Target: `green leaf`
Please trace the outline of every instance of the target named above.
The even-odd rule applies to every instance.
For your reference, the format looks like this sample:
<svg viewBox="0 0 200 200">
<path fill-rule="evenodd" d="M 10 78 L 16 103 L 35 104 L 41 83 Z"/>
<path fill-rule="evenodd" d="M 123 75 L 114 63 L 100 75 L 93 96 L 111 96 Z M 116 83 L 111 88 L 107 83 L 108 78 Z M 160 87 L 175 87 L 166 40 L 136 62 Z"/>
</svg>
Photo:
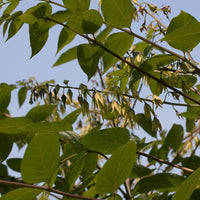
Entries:
<svg viewBox="0 0 200 200">
<path fill-rule="evenodd" d="M 167 30 L 166 36 L 161 40 L 163 40 L 167 41 L 169 45 L 177 49 L 181 50 L 185 52 L 185 51 L 193 49 L 200 41 L 200 23 L 191 15 L 183 11 L 181 11 L 181 13 L 176 17 L 172 19 L 169 26 Z"/>
<path fill-rule="evenodd" d="M 77 1 L 71 0 L 63 0 L 63 2 L 67 9 L 71 10 L 73 12 L 80 13 L 80 12 L 88 10 L 90 5 L 90 0 L 75 0 Z"/>
<path fill-rule="evenodd" d="M 133 41 L 134 37 L 123 32 L 119 32 L 121 33 L 114 33 L 110 35 L 107 39 L 105 43 L 105 47 L 112 51 L 116 54 L 122 57 L 127 52 L 131 45 Z M 103 54 L 104 69 L 104 73 L 120 59 L 117 58 L 111 54 L 107 52 Z"/>
<path fill-rule="evenodd" d="M 131 171 L 134 163 L 136 160 L 136 146 L 134 142 L 130 140 L 127 144 L 117 149 L 104 165 L 97 177 L 96 188 L 98 194 L 114 193 L 130 174 Z"/>
<path fill-rule="evenodd" d="M 77 32 L 82 33 L 89 34 L 93 34 L 102 26 L 103 22 L 103 20 L 101 16 L 98 11 L 92 9 L 81 13 L 81 15 L 74 14 L 68 21 L 67 25 L 70 27 L 71 27 L 77 31 Z"/>
<path fill-rule="evenodd" d="M 162 68 L 167 65 L 167 66 L 172 63 L 178 60 L 179 58 L 175 56 L 168 54 L 161 54 L 163 55 L 159 55 L 149 58 L 140 65 L 139 68 L 146 72 L 150 72 L 160 67 L 162 67 Z M 135 82 L 144 76 L 145 75 L 140 72 L 136 70 L 134 72 L 133 78 L 133 82 Z"/>
<path fill-rule="evenodd" d="M 12 199 L 19 200 L 33 200 L 37 196 L 43 191 L 39 190 L 30 188 L 20 188 L 15 190 L 14 190 L 10 192 L 9 192 L 1 197 L 0 199 L 3 200 L 14 200 Z"/>
<path fill-rule="evenodd" d="M 171 189 L 176 190 L 184 180 L 184 178 L 185 177 L 174 174 L 164 173 L 160 173 L 147 177 L 142 178 L 136 185 L 133 191 L 132 192 L 133 195 L 144 193 L 147 193 L 152 190 L 168 189 L 173 188 Z"/>
<path fill-rule="evenodd" d="M 13 142 L 9 136 L 9 135 L 4 134 L 0 133 L 0 162 L 2 162 L 7 158 L 11 151 L 12 150 Z"/>
<path fill-rule="evenodd" d="M 59 37 L 57 51 L 57 53 L 64 47 L 72 41 L 76 35 L 75 33 L 64 27 L 61 31 Z"/>
<path fill-rule="evenodd" d="M 153 137 L 156 137 L 156 133 L 157 132 L 153 131 L 152 126 L 152 120 L 150 118 L 146 118 L 144 114 L 140 113 L 136 115 L 136 121 L 138 125 L 142 127 L 143 130 L 147 132 L 147 133 Z"/>
<path fill-rule="evenodd" d="M 190 175 L 181 185 L 178 191 L 177 191 L 172 199 L 173 200 L 189 200 L 189 199 L 193 192 L 198 186 L 199 185 L 200 173 L 200 168 L 198 168 L 195 172 Z"/>
<path fill-rule="evenodd" d="M 8 175 L 8 171 L 6 165 L 4 165 L 0 163 L 0 177 L 7 177 Z"/>
<path fill-rule="evenodd" d="M 13 9 L 14 11 L 17 6 L 18 6 L 19 2 L 20 1 L 14 1 L 10 3 L 4 11 L 2 16 L 9 15 L 13 12 Z"/>
<path fill-rule="evenodd" d="M 73 159 L 71 164 L 69 168 L 65 177 L 64 186 L 64 191 L 70 192 L 75 182 L 79 176 L 84 166 L 85 160 L 85 156 L 86 155 L 82 154 L 80 155 L 74 159 Z"/>
<path fill-rule="evenodd" d="M 101 32 L 100 32 L 96 38 L 96 41 L 100 42 L 104 42 L 109 34 L 113 29 L 113 27 L 109 26 L 108 26 Z"/>
<path fill-rule="evenodd" d="M 37 106 L 33 108 L 27 113 L 26 117 L 30 118 L 33 122 L 40 122 L 44 120 L 51 115 L 54 110 L 57 106 L 58 105 L 39 105 L 41 106 Z"/>
<path fill-rule="evenodd" d="M 36 135 L 29 144 L 27 148 L 24 156 L 22 160 L 21 171 L 23 180 L 28 183 L 36 183 L 43 182 L 50 183 L 52 177 L 58 167 L 59 161 L 60 148 L 60 144 L 58 139 L 59 138 L 54 135 L 50 134 L 39 134 L 41 135 Z"/>
<path fill-rule="evenodd" d="M 21 131 L 24 131 L 32 133 L 57 133 L 61 131 L 63 131 L 72 130 L 72 126 L 68 124 L 61 122 L 57 121 L 59 122 L 48 122 L 36 123 L 32 123 L 28 125 L 21 127 L 20 128 Z"/>
<path fill-rule="evenodd" d="M 30 42 L 32 52 L 31 57 L 31 58 L 35 55 L 42 49 L 46 42 L 48 38 L 49 24 L 45 21 L 39 21 L 33 24 L 29 24 L 29 28 Z"/>
<path fill-rule="evenodd" d="M 11 22 L 9 27 L 7 40 L 11 38 L 19 31 L 23 24 L 23 22 L 18 18 L 14 19 L 11 21 Z M 14 14 L 16 15 L 21 15 L 22 13 L 22 11 L 19 11 Z"/>
<path fill-rule="evenodd" d="M 113 26 L 118 27 L 130 27 L 132 22 L 134 10 L 134 8 L 130 0 L 102 0 L 102 4 L 101 8 L 106 22 L 107 23 Z"/>
<path fill-rule="evenodd" d="M 94 75 L 97 70 L 98 67 L 98 63 L 101 56 L 101 49 L 97 46 L 90 44 L 80 44 L 77 49 L 77 53 L 78 61 L 83 71 L 87 74 L 88 78 L 88 80 Z"/>
<path fill-rule="evenodd" d="M 87 178 L 93 173 L 96 168 L 98 159 L 98 154 L 96 153 L 88 153 L 85 157 L 85 163 L 81 173 L 82 179 L 86 179 Z"/>
<path fill-rule="evenodd" d="M 141 165 L 134 164 L 132 171 L 130 175 L 130 178 L 134 179 L 136 178 L 140 178 L 148 175 L 152 173 L 155 169 L 150 169 L 147 167 L 145 167 Z"/>
<path fill-rule="evenodd" d="M 6 162 L 9 167 L 10 168 L 15 171 L 17 172 L 21 172 L 21 165 L 22 159 L 20 158 L 10 158 L 12 159 L 8 159 Z"/>
<path fill-rule="evenodd" d="M 1 83 L 0 86 L 0 111 L 3 111 L 4 112 L 7 108 L 10 102 L 11 94 L 11 89 L 9 85 L 5 83 Z"/>
<path fill-rule="evenodd" d="M 37 22 L 39 22 L 39 20 L 43 17 L 50 17 L 51 15 L 52 9 L 49 3 L 40 3 L 36 5 L 37 6 L 32 7 L 26 11 L 23 15 L 20 16 L 20 19 L 24 22 L 29 24 L 33 24 Z"/>
<path fill-rule="evenodd" d="M 80 114 L 81 112 L 81 108 L 78 108 L 78 109 L 74 111 L 69 114 L 64 118 L 63 118 L 62 122 L 69 124 L 71 124 L 71 125 L 75 122 L 77 118 Z"/>
<path fill-rule="evenodd" d="M 163 148 L 169 150 L 167 149 L 171 148 L 175 150 L 179 150 L 178 149 L 182 143 L 184 132 L 183 127 L 181 125 L 173 124 L 173 125 L 168 134 L 167 135 L 167 136 L 163 145 Z"/>
<path fill-rule="evenodd" d="M 27 87 L 21 87 L 18 92 L 18 100 L 19 106 L 20 108 L 23 104 L 26 98 L 27 92 Z"/>
<path fill-rule="evenodd" d="M 85 135 L 82 140 L 84 145 L 86 145 L 88 149 L 94 151 L 99 152 L 103 154 L 111 154 L 117 149 L 123 145 L 124 145 L 129 141 L 130 137 L 129 131 L 127 129 L 123 128 L 116 127 L 116 128 L 103 129 L 103 130 L 96 131 L 92 131 Z"/>
<path fill-rule="evenodd" d="M 59 58 L 53 66 L 54 66 L 54 67 L 68 62 L 73 60 L 77 58 L 77 46 L 74 47 L 68 50 L 59 57 Z"/>
<path fill-rule="evenodd" d="M 17 134 L 21 133 L 21 132 L 20 128 L 26 125 L 31 124 L 32 124 L 32 122 L 29 118 L 23 117 L 16 117 L 14 118 L 5 118 L 1 120 L 0 121 L 0 131 L 1 133 L 10 134 Z"/>
</svg>

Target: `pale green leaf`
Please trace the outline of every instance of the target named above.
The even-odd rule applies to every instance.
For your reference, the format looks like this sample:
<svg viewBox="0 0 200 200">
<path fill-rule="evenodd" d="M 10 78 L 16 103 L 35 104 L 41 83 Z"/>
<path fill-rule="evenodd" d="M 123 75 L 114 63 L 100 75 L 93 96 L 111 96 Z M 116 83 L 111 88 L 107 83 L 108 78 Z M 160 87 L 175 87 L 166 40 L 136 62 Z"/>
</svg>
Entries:
<svg viewBox="0 0 200 200">
<path fill-rule="evenodd" d="M 74 111 L 69 114 L 64 118 L 63 118 L 62 122 L 64 122 L 68 124 L 73 124 L 76 120 L 78 116 L 79 116 L 81 112 L 81 108 L 78 108 L 78 109 Z"/>
<path fill-rule="evenodd" d="M 114 152 L 117 149 L 128 142 L 130 138 L 130 135 L 128 130 L 124 128 L 123 128 L 118 127 L 114 128 L 105 129 L 97 131 L 92 131 L 85 135 L 82 140 L 83 142 L 87 147 L 90 150 L 98 152 L 105 154 L 110 154 Z"/>
<path fill-rule="evenodd" d="M 130 27 L 132 22 L 134 10 L 134 8 L 130 0 L 102 0 L 102 4 L 101 8 L 106 22 L 107 23 L 113 26 L 118 27 Z"/>
<path fill-rule="evenodd" d="M 39 134 L 41 135 L 36 135 L 29 144 L 27 148 L 24 156 L 22 160 L 21 171 L 23 180 L 28 183 L 36 183 L 43 182 L 50 183 L 51 179 L 58 167 L 59 161 L 60 148 L 60 144 L 58 139 L 59 138 L 52 134 Z"/>
<path fill-rule="evenodd" d="M 116 150 L 113 154 L 104 165 L 102 169 L 100 171 L 97 177 L 96 188 L 98 194 L 114 193 L 118 188 L 126 179 L 129 176 L 132 169 L 133 165 L 136 160 L 136 146 L 134 142 L 130 141 L 125 145 Z"/>
</svg>

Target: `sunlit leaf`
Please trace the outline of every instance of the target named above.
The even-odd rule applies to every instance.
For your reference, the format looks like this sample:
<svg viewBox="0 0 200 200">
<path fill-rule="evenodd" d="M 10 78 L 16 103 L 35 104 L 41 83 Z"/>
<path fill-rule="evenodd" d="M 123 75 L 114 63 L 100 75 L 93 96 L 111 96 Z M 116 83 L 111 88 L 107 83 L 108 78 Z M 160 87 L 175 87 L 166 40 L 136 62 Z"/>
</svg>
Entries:
<svg viewBox="0 0 200 200">
<path fill-rule="evenodd" d="M 5 111 L 8 106 L 10 102 L 11 94 L 11 89 L 9 85 L 5 83 L 1 83 L 0 86 L 0 109 L 1 111 Z"/>
<path fill-rule="evenodd" d="M 59 138 L 52 134 L 39 134 L 41 135 L 36 135 L 29 144 L 27 148 L 24 156 L 22 162 L 21 168 L 22 178 L 25 182 L 30 183 L 34 183 L 43 182 L 50 183 L 52 177 L 56 170 L 57 170 L 59 161 L 60 145 L 60 144 L 58 139 Z"/>
<path fill-rule="evenodd" d="M 134 163 L 136 159 L 136 146 L 134 142 L 130 141 L 125 145 L 116 150 L 113 154 L 104 165 L 97 177 L 96 189 L 98 194 L 102 194 L 109 193 L 113 194 L 118 188 L 125 180 L 130 174 L 131 171 Z"/>
</svg>

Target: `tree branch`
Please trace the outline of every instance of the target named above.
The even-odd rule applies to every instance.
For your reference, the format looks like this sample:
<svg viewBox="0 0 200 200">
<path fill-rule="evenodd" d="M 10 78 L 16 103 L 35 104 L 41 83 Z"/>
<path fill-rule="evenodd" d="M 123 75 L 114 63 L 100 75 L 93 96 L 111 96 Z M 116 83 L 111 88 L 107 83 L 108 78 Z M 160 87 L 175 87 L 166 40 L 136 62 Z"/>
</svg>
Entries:
<svg viewBox="0 0 200 200">
<path fill-rule="evenodd" d="M 60 25 L 67 28 L 68 29 L 77 34 L 86 39 L 90 42 L 98 46 L 109 53 L 117 58 L 143 74 L 151 78 L 157 82 L 165 86 L 184 97 L 200 105 L 200 102 L 197 100 L 193 98 L 179 90 L 166 83 L 162 80 L 158 78 L 155 77 L 149 73 L 144 70 L 140 68 L 139 68 L 133 64 L 109 49 L 107 48 L 103 45 L 98 42 L 94 39 L 89 37 L 86 35 L 80 33 L 67 25 L 60 22 L 56 20 L 48 18 L 49 17 L 41 17 L 44 19 L 48 21 L 50 21 Z M 136 35 L 131 33 L 133 33 L 133 32 L 123 29 L 120 30 L 126 30 L 124 31 L 131 34 L 132 35 Z M 146 40 L 145 37 L 144 39 Z M 151 40 L 150 42 L 152 43 Z"/>
<path fill-rule="evenodd" d="M 77 199 L 92 200 L 100 200 L 100 199 L 88 197 L 83 196 L 74 194 L 68 193 L 54 189 L 47 186 L 40 186 L 29 184 L 16 182 L 4 180 L 0 180 L 0 184 L 15 185 L 13 186 L 24 187 L 31 188 L 35 189 L 44 190 L 46 191 L 55 193 L 61 195 Z"/>
</svg>

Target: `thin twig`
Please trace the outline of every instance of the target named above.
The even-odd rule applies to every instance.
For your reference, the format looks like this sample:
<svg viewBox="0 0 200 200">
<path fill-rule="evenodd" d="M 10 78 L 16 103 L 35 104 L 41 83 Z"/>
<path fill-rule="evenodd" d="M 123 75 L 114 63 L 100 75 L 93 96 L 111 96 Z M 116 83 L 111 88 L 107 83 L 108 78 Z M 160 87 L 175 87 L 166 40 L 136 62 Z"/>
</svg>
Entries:
<svg viewBox="0 0 200 200">
<path fill-rule="evenodd" d="M 186 171 L 192 173 L 195 171 L 195 170 L 188 168 L 180 166 L 181 165 L 173 164 L 172 162 L 166 161 L 162 159 L 160 159 L 154 156 L 147 154 L 146 153 L 137 151 L 136 153 L 139 155 L 141 155 L 147 157 L 156 161 L 167 165 L 170 166 L 180 169 L 184 171 Z"/>
</svg>

